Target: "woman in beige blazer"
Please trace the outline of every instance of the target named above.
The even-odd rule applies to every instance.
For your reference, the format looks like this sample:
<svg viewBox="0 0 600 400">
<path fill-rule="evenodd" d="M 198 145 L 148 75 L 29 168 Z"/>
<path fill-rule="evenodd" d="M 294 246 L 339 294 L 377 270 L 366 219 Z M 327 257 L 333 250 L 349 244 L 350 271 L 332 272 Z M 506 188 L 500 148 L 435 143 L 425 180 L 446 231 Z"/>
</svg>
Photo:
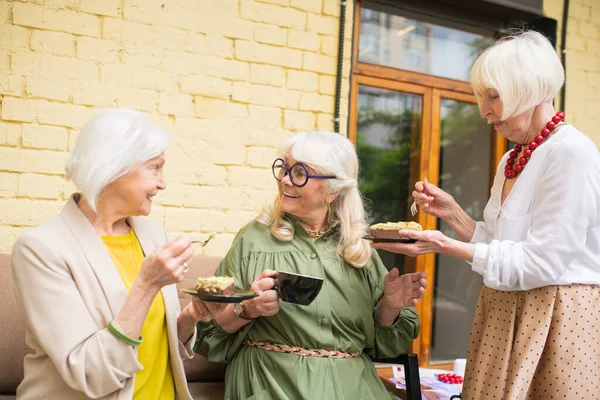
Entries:
<svg viewBox="0 0 600 400">
<path fill-rule="evenodd" d="M 119 109 L 104 112 L 93 118 L 82 131 L 67 161 L 67 177 L 72 179 L 80 192 L 71 196 L 60 215 L 19 237 L 13 248 L 12 261 L 16 294 L 27 323 L 26 342 L 35 351 L 25 357 L 24 378 L 16 393 L 19 399 L 63 400 L 68 399 L 190 399 L 181 358 L 193 358 L 192 346 L 196 336 L 195 325 L 197 321 L 211 321 L 212 314 L 205 304 L 195 299 L 181 311 L 175 284 L 182 280 L 193 253 L 192 241 L 186 235 L 170 242 L 162 227 L 144 218 L 150 213 L 153 196 L 166 187 L 162 172 L 169 136 L 136 111 Z M 129 239 L 128 248 L 112 248 L 111 240 Z M 154 338 L 157 345 L 143 343 L 145 336 Z"/>
</svg>

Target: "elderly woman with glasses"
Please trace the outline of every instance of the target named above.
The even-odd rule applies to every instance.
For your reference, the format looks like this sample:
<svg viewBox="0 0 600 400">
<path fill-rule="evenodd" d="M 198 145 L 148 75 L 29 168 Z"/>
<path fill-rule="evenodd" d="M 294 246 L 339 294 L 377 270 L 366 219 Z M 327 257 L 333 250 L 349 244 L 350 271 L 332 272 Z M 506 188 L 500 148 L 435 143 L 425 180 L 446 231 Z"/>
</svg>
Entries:
<svg viewBox="0 0 600 400">
<path fill-rule="evenodd" d="M 186 236 L 169 241 L 164 229 L 146 218 L 150 213 L 154 196 L 167 187 L 163 177 L 164 153 L 170 141 L 168 134 L 152 124 L 143 114 L 133 110 L 114 109 L 102 112 L 87 122 L 67 160 L 66 173 L 80 192 L 72 195 L 58 216 L 19 237 L 11 251 L 15 291 L 27 325 L 26 342 L 33 351 L 24 360 L 24 378 L 17 390 L 17 398 L 54 400 L 73 399 L 192 399 L 187 387 L 182 358 L 192 358 L 196 334 L 196 321 L 212 319 L 207 305 L 195 299 L 181 311 L 175 283 L 182 281 L 193 252 L 192 240 Z"/>
<path fill-rule="evenodd" d="M 357 188 L 358 160 L 352 142 L 336 133 L 313 132 L 296 135 L 282 144 L 272 168 L 279 190 L 274 202 L 240 231 L 216 273 L 235 277 L 236 287 L 257 292 L 258 297 L 229 306 L 211 323 L 199 323 L 196 350 L 212 360 L 229 363 L 226 378 L 226 399 L 233 399 L 377 399 L 389 397 L 369 357 L 392 357 L 407 351 L 419 331 L 419 319 L 413 307 L 423 295 L 427 282 L 423 273 L 400 275 L 395 267 L 389 274 L 377 254 L 362 237 L 368 227 L 361 197 Z M 309 306 L 280 302 L 274 287 L 277 270 L 319 277 L 324 280 L 322 290 Z"/>
<path fill-rule="evenodd" d="M 594 143 L 583 133 L 563 121 L 565 113 L 555 111 L 552 101 L 564 82 L 564 70 L 553 47 L 545 37 L 535 32 L 526 32 L 504 39 L 485 51 L 476 61 L 471 72 L 473 86 L 478 97 L 481 116 L 494 126 L 499 135 L 518 144 L 501 159 L 482 221 L 476 222 L 459 206 L 451 195 L 426 182 L 418 182 L 413 195 L 419 202 L 423 211 L 448 222 L 460 240 L 450 239 L 438 231 L 407 232 L 406 236 L 417 239 L 416 244 L 379 244 L 375 246 L 414 256 L 434 252 L 469 261 L 474 272 L 483 275 L 484 285 L 479 298 L 472 327 L 462 399 L 596 399 L 600 398 L 598 379 L 600 367 L 600 155 Z"/>
</svg>

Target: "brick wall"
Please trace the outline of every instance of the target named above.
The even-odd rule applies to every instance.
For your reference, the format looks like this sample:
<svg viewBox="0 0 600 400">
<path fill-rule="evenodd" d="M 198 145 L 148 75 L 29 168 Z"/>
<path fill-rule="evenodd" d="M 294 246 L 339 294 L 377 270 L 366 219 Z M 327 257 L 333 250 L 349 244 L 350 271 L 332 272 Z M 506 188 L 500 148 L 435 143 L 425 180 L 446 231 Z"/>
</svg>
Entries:
<svg viewBox="0 0 600 400">
<path fill-rule="evenodd" d="M 589 136 L 600 148 L 600 0 L 570 0 L 569 14 L 566 43 L 567 55 L 567 75 L 566 105 L 567 121 Z M 558 21 L 559 29 L 559 46 L 560 41 L 564 0 L 544 0 L 544 11 L 545 15 Z"/>
<path fill-rule="evenodd" d="M 332 130 L 339 10 L 337 0 L 0 0 L 0 252 L 9 252 L 17 235 L 56 214 L 74 188 L 63 180 L 65 155 L 74 143 L 79 128 L 97 111 L 109 107 L 128 107 L 145 111 L 158 124 L 174 135 L 167 156 L 168 189 L 158 197 L 151 217 L 165 226 L 172 233 L 188 232 L 200 237 L 214 230 L 221 234 L 204 250 L 211 254 L 224 254 L 234 235 L 276 192 L 269 168 L 276 145 L 295 132 L 310 129 Z M 567 118 L 600 145 L 600 10 L 600 0 L 571 0 L 567 44 Z M 352 4 L 349 0 L 342 108 L 342 132 L 346 132 Z M 544 0 L 545 14 L 561 22 L 563 0 Z"/>
<path fill-rule="evenodd" d="M 254 217 L 265 203 L 271 201 L 276 189 L 270 170 L 276 145 L 297 131 L 313 129 L 333 130 L 333 118 L 339 12 L 337 0 L 0 0 L 0 252 L 9 252 L 17 235 L 57 214 L 74 188 L 64 180 L 64 160 L 82 125 L 97 111 L 109 107 L 125 107 L 143 110 L 160 126 L 172 133 L 172 143 L 167 153 L 167 190 L 158 196 L 151 218 L 163 224 L 172 233 L 188 232 L 200 237 L 214 230 L 221 234 L 204 250 L 209 254 L 224 254 L 237 230 Z M 348 83 L 345 78 L 342 109 L 342 130 L 346 131 Z M 349 54 L 347 50 L 344 77 L 349 77 Z M 351 28 L 347 29 L 346 49 L 350 48 Z M 352 8 L 349 3 L 347 26 L 351 27 Z"/>
</svg>

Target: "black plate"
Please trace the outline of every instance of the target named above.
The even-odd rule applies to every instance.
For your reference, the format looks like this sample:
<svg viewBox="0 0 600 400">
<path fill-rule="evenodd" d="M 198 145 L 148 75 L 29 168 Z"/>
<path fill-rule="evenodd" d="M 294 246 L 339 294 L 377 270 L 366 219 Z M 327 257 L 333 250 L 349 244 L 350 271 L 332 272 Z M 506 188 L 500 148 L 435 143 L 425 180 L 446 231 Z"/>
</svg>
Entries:
<svg viewBox="0 0 600 400">
<path fill-rule="evenodd" d="M 201 300 L 205 302 L 222 303 L 238 303 L 244 300 L 248 300 L 258 296 L 258 294 L 254 292 L 248 291 L 234 290 L 234 293 L 231 295 L 215 294 L 200 292 L 200 293 L 195 289 L 181 289 L 181 292 L 193 295 L 197 297 Z"/>
<path fill-rule="evenodd" d="M 368 240 L 375 242 L 383 242 L 402 243 L 410 244 L 416 242 L 416 240 L 411 238 L 376 238 L 369 235 L 367 235 L 362 238 Z"/>
</svg>

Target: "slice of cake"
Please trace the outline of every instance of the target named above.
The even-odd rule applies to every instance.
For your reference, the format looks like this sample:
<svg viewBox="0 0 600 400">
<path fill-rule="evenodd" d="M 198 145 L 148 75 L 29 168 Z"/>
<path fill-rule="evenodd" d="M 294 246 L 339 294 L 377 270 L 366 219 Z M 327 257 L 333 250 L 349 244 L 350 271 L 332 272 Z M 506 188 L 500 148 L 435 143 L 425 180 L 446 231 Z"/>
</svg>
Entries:
<svg viewBox="0 0 600 400">
<path fill-rule="evenodd" d="M 215 294 L 221 294 L 228 295 L 233 294 L 234 288 L 234 278 L 227 276 L 212 276 L 203 278 L 201 277 L 197 278 L 196 291 L 201 292 Z"/>
<path fill-rule="evenodd" d="M 399 233 L 401 230 L 408 229 L 422 231 L 422 226 L 414 221 L 406 222 L 400 221 L 402 222 L 391 222 L 381 223 L 375 224 L 370 227 L 370 233 L 371 237 L 376 238 L 399 238 L 401 237 Z"/>
</svg>

